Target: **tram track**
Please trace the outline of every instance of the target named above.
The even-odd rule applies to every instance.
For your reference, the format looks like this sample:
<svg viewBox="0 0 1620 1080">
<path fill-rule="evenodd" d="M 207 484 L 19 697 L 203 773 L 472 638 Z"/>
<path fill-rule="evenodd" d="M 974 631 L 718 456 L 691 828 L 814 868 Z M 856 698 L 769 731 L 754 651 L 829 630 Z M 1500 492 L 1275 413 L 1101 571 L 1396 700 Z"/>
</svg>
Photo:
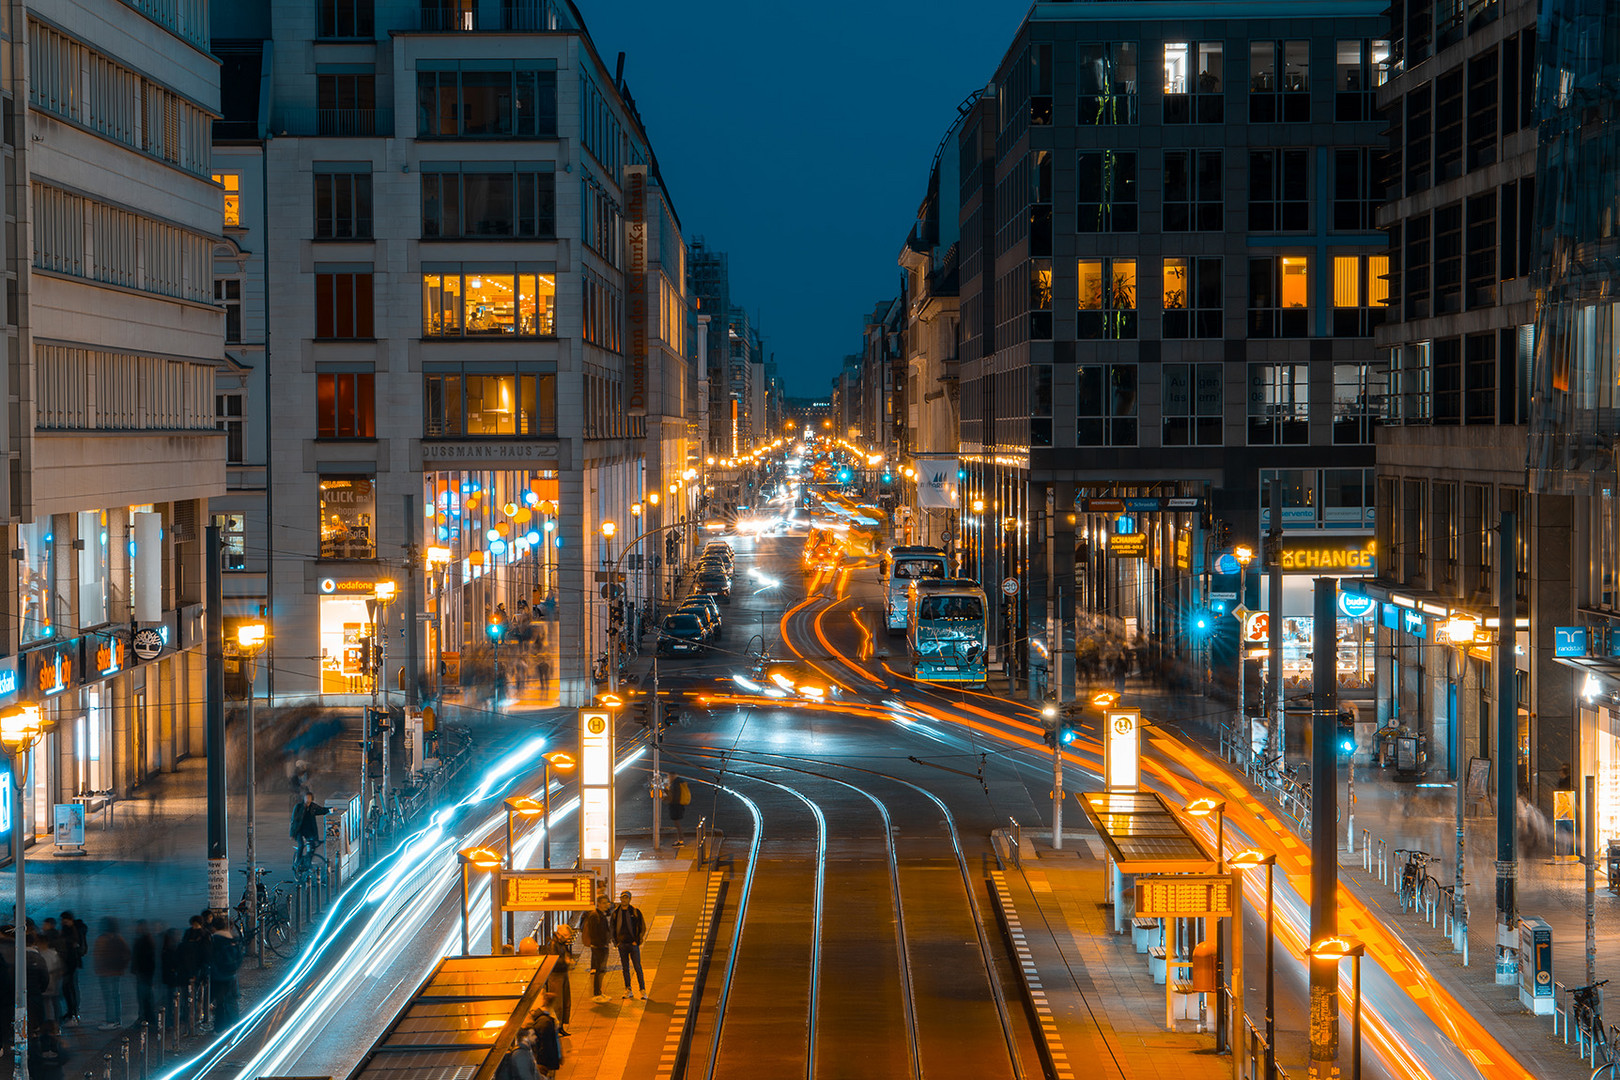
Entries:
<svg viewBox="0 0 1620 1080">
<path fill-rule="evenodd" d="M 871 906 L 847 900 L 873 901 L 872 874 L 852 858 L 841 858 L 829 876 L 825 848 L 819 853 L 813 939 L 818 945 L 828 938 L 827 904 L 847 911 L 834 921 L 830 951 L 838 953 L 837 979 L 844 992 L 825 1000 L 819 989 L 826 961 L 819 951 L 806 961 L 813 971 L 816 1001 L 802 1036 L 805 1076 L 906 1075 L 916 1080 L 965 1074 L 1023 1080 L 1026 1074 L 1020 1042 L 1001 986 L 1002 970 L 985 930 L 975 886 L 955 821 L 944 801 L 928 789 L 892 774 L 840 763 L 808 768 L 790 755 L 691 747 L 682 751 L 689 775 L 734 789 L 751 783 L 785 792 L 811 809 L 820 829 L 852 818 L 850 802 L 832 797 L 845 792 L 870 806 L 883 830 L 886 860 L 883 891 L 888 894 L 892 933 L 883 943 L 873 939 Z M 728 963 L 706 1080 L 730 1075 L 722 1031 L 753 1027 L 755 1020 L 724 1015 L 753 1009 L 749 1003 L 732 1004 L 731 985 L 742 965 Z M 944 837 L 898 836 L 891 793 L 871 790 L 884 785 L 898 788 L 942 817 Z M 750 948 L 774 951 L 777 944 L 750 940 L 747 922 L 740 916 L 730 944 L 735 955 L 746 956 Z M 834 1033 L 843 1059 L 831 1060 L 815 1052 L 818 1028 Z M 958 1008 L 959 1001 L 994 1001 L 995 1023 Z M 743 892 L 759 888 L 757 853 L 751 853 Z M 953 867 L 961 892 L 947 901 L 940 879 Z M 893 1060 L 894 1020 L 904 1025 L 904 1060 Z M 921 938 L 907 925 L 908 908 L 925 913 Z M 778 971 L 784 985 L 804 981 L 808 971 Z M 739 1074 L 757 1076 L 758 1043 L 750 1043 L 752 1069 Z M 969 950 L 979 958 L 970 978 L 963 974 Z M 800 786 L 825 785 L 833 791 L 806 795 Z M 760 825 L 765 833 L 773 828 L 769 816 Z M 849 780 L 828 770 L 856 774 Z M 771 1075 L 798 1073 L 796 1066 Z M 999 1042 L 1005 1051 L 986 1051 Z"/>
</svg>

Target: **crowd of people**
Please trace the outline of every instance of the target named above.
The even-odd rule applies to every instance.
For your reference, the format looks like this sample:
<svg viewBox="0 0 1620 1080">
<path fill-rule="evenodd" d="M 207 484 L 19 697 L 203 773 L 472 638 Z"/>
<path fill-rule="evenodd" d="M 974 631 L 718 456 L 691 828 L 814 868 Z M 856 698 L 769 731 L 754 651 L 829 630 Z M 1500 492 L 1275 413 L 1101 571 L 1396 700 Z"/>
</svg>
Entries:
<svg viewBox="0 0 1620 1080">
<path fill-rule="evenodd" d="M 159 1009 L 188 1008 L 206 1001 L 211 1002 L 214 1029 L 221 1032 L 239 1018 L 237 977 L 245 951 L 226 914 L 207 910 L 191 918 L 186 929 L 156 927 L 144 920 L 135 922 L 131 938 L 124 937 L 118 918 L 103 918 L 99 932 L 92 937 L 87 922 L 64 910 L 58 918 L 28 919 L 24 931 L 24 957 L 30 1050 L 46 1061 L 58 1062 L 69 1054 L 72 1034 L 90 1024 L 82 1015 L 81 973 L 88 969 L 99 985 L 102 1017 L 95 1028 L 107 1033 L 138 1024 L 157 1027 Z M 8 1014 L 15 1009 L 16 927 L 0 927 L 0 1013 Z M 6 1046 L 13 1038 L 12 1025 L 0 1025 Z M 133 985 L 132 1007 L 126 1007 L 126 989 Z"/>
</svg>

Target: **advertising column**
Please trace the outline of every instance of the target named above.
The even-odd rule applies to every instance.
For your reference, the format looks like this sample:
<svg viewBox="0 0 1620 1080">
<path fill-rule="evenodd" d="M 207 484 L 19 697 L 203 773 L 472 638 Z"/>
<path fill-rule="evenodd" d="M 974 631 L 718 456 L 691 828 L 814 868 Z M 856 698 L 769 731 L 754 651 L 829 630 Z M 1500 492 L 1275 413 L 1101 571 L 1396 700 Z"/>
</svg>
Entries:
<svg viewBox="0 0 1620 1080">
<path fill-rule="evenodd" d="M 579 715 L 580 759 L 580 781 L 579 844 L 581 869 L 589 870 L 606 882 L 606 895 L 615 896 L 614 871 L 616 848 L 615 799 L 613 766 L 615 745 L 613 715 L 610 711 L 599 709 L 580 709 Z"/>
</svg>

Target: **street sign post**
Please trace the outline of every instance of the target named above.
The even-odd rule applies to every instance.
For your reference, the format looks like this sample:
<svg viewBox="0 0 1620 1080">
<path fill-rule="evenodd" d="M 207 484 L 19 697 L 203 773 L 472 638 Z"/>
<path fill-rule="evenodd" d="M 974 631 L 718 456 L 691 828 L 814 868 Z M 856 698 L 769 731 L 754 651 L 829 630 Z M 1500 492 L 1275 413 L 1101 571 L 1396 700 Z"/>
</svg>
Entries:
<svg viewBox="0 0 1620 1080">
<path fill-rule="evenodd" d="M 1009 576 L 1002 581 L 1001 586 L 1001 590 L 1006 596 L 1011 597 L 1016 596 L 1019 591 L 1019 583 L 1016 577 Z"/>
</svg>

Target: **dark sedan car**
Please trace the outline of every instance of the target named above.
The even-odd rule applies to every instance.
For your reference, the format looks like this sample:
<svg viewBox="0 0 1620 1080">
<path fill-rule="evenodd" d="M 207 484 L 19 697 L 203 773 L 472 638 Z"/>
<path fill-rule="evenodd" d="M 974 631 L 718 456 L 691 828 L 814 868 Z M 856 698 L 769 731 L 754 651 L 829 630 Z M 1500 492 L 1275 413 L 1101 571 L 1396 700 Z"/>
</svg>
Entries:
<svg viewBox="0 0 1620 1080">
<path fill-rule="evenodd" d="M 666 617 L 660 628 L 658 646 L 660 653 L 667 656 L 684 655 L 702 655 L 707 649 L 705 628 L 698 616 L 690 613 L 677 613 Z"/>
<path fill-rule="evenodd" d="M 729 575 L 708 571 L 700 571 L 694 584 L 696 591 L 708 593 L 718 597 L 722 603 L 730 604 L 731 582 Z"/>
</svg>

